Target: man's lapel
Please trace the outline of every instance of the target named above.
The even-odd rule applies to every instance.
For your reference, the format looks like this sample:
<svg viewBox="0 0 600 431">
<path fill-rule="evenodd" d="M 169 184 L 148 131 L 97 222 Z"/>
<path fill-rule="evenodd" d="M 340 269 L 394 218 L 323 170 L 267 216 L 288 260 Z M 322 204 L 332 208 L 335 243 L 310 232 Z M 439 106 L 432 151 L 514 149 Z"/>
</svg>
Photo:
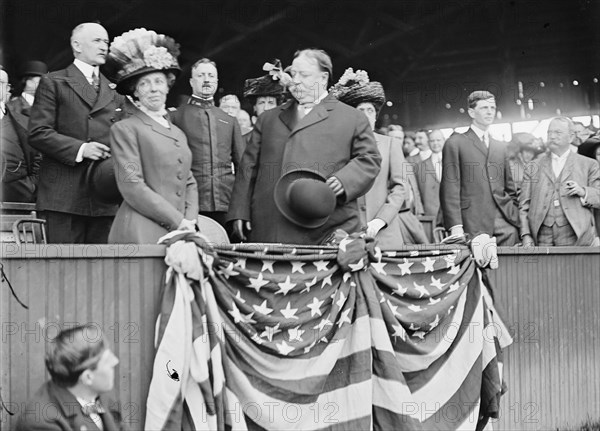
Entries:
<svg viewBox="0 0 600 431">
<path fill-rule="evenodd" d="M 89 84 L 82 72 L 72 63 L 67 69 L 67 77 L 66 81 L 76 94 L 91 108 L 95 103 L 98 97 L 96 91 L 93 86 Z"/>
<path fill-rule="evenodd" d="M 324 120 L 329 117 L 329 113 L 339 101 L 331 96 L 326 96 L 319 104 L 315 105 L 309 113 L 304 117 L 300 119 L 292 131 L 292 135 L 303 129 Z"/>
<path fill-rule="evenodd" d="M 542 160 L 540 164 L 540 168 L 543 173 L 547 176 L 551 183 L 554 183 L 556 180 L 552 166 L 552 154 L 553 153 L 549 152 L 544 155 Z"/>
<path fill-rule="evenodd" d="M 487 157 L 488 155 L 488 148 L 486 148 L 485 144 L 481 141 L 475 132 L 470 128 L 465 133 L 465 134 L 471 141 L 475 147 L 476 148 L 480 151 Z"/>
<path fill-rule="evenodd" d="M 564 166 L 561 172 L 560 177 L 561 182 L 566 181 L 572 175 L 574 168 L 575 161 L 575 157 L 573 153 L 569 150 L 569 154 L 566 161 Z"/>
<path fill-rule="evenodd" d="M 293 101 L 287 101 L 287 106 L 283 105 L 280 112 L 279 117 L 280 119 L 286 126 L 290 131 L 293 130 L 298 120 L 297 111 L 297 103 Z"/>
<path fill-rule="evenodd" d="M 100 85 L 99 89 L 98 96 L 92 108 L 91 113 L 99 110 L 103 108 L 114 100 L 115 95 L 114 90 L 110 88 L 108 80 L 104 75 L 100 74 L 99 77 L 100 81 Z"/>
</svg>

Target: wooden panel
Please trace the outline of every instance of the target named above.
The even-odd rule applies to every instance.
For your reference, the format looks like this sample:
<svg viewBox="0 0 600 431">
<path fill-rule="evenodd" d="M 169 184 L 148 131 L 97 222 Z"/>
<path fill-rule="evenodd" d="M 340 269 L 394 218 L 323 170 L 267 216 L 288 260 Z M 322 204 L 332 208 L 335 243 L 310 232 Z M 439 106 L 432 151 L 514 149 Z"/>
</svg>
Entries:
<svg viewBox="0 0 600 431">
<path fill-rule="evenodd" d="M 534 253 L 505 249 L 500 252 L 500 269 L 490 273 L 495 287 L 496 303 L 503 307 L 503 316 L 516 342 L 505 351 L 505 379 L 509 388 L 501 403 L 501 416 L 494 429 L 517 430 L 574 429 L 589 418 L 598 420 L 600 400 L 600 257 L 598 249 L 565 248 L 539 249 Z"/>
<path fill-rule="evenodd" d="M 113 246 L 55 245 L 18 247 L 13 244 L 3 244 L 0 249 L 3 264 L 8 278 L 22 301 L 29 305 L 29 310 L 23 309 L 12 297 L 5 282 L 0 290 L 1 335 L 0 372 L 2 396 L 10 409 L 18 414 L 24 403 L 47 377 L 43 363 L 46 339 L 54 335 L 60 326 L 91 322 L 101 326 L 120 360 L 115 391 L 132 429 L 141 429 L 145 412 L 145 396 L 149 386 L 154 352 L 153 335 L 164 271 L 164 246 Z M 516 342 L 505 351 L 505 374 L 508 390 L 501 402 L 501 417 L 494 425 L 496 429 L 521 430 L 571 428 L 597 413 L 600 402 L 600 311 L 600 250 L 587 248 L 561 248 L 528 250 L 504 248 L 499 250 L 500 270 L 490 272 L 497 303 Z M 0 412 L 1 429 L 11 429 L 10 417 Z"/>
</svg>

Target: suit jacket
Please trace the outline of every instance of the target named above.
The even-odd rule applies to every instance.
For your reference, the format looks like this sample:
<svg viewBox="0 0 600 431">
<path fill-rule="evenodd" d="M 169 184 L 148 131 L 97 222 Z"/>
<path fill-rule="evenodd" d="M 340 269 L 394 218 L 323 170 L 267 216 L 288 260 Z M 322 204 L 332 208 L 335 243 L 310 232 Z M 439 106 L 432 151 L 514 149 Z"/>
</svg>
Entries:
<svg viewBox="0 0 600 431">
<path fill-rule="evenodd" d="M 78 164 L 75 160 L 82 143 L 94 140 L 109 146 L 109 130 L 112 124 L 122 118 L 123 97 L 110 88 L 108 81 L 104 75 L 100 75 L 100 89 L 98 95 L 76 65 L 72 64 L 65 69 L 50 73 L 41 78 L 31 112 L 29 127 L 29 144 L 44 155 L 41 166 L 37 205 L 38 209 L 56 211 L 87 216 L 106 216 L 115 215 L 117 205 L 102 203 L 94 199 L 85 180 L 87 169 L 92 161 L 85 159 Z"/>
<path fill-rule="evenodd" d="M 372 130 L 364 114 L 328 95 L 303 118 L 298 120 L 297 102 L 289 101 L 259 116 L 243 158 L 234 186 L 228 219 L 252 220 L 250 240 L 260 242 L 280 242 L 302 244 L 319 244 L 332 232 L 339 228 L 349 233 L 361 230 L 361 220 L 356 199 L 366 193 L 373 183 L 380 169 L 381 157 L 377 148 Z M 290 222 L 278 211 L 273 198 L 274 186 L 280 177 L 291 170 L 300 168 L 316 170 L 326 177 L 336 176 L 343 185 L 345 193 L 338 201 L 335 210 L 323 227 L 313 229 L 305 229 Z"/>
<path fill-rule="evenodd" d="M 440 206 L 440 182 L 437 177 L 434 165 L 430 157 L 416 164 L 416 170 L 415 175 L 416 177 L 425 215 L 430 216 L 437 216 L 441 221 Z"/>
<path fill-rule="evenodd" d="M 98 430 L 97 426 L 89 417 L 84 415 L 80 404 L 72 393 L 51 381 L 46 381 L 28 402 L 23 414 L 19 417 L 16 427 L 16 431 L 65 431 Z M 104 395 L 99 396 L 99 400 L 107 411 L 99 417 L 102 417 L 104 431 L 123 431 L 129 429 L 123 421 L 117 404 Z"/>
<path fill-rule="evenodd" d="M 189 147 L 192 152 L 192 170 L 198 186 L 198 199 L 200 211 L 227 211 L 235 178 L 232 164 L 237 170 L 246 144 L 241 134 L 241 130 L 237 120 L 229 115 L 219 108 L 214 106 L 209 109 L 205 109 L 195 105 L 188 104 L 180 107 L 176 111 L 171 113 L 172 122 L 183 130 L 187 137 Z M 209 129 L 215 133 L 209 137 L 202 135 L 202 130 L 198 125 L 200 121 L 206 121 L 201 116 L 207 112 L 216 126 Z M 207 139 L 210 143 L 210 147 L 206 145 Z"/>
<path fill-rule="evenodd" d="M 371 189 L 362 197 L 358 198 L 359 206 L 364 218 L 364 224 L 376 218 L 383 220 L 387 225 L 380 230 L 376 237 L 377 245 L 383 250 L 398 250 L 404 244 L 398 214 L 400 210 L 409 199 L 410 194 L 409 190 L 410 186 L 406 177 L 407 171 L 403 167 L 405 160 L 401 145 L 392 142 L 392 138 L 384 135 L 375 134 L 377 147 L 381 156 L 381 169 Z"/>
<path fill-rule="evenodd" d="M 18 122 L 17 117 L 24 115 L 19 113 L 20 105 L 9 102 L 6 106 L 6 112 L 1 121 L 0 128 L 0 143 L 2 166 L 2 193 L 1 200 L 9 202 L 35 202 L 40 155 L 27 144 L 27 133 Z"/>
<path fill-rule="evenodd" d="M 114 125 L 111 130 L 111 145 L 118 187 L 124 199 L 113 222 L 108 239 L 108 243 L 124 243 L 155 244 L 159 238 L 169 231 L 177 228 L 183 218 L 196 220 L 198 213 L 198 196 L 196 182 L 191 171 L 192 156 L 183 130 L 172 124 L 170 129 L 165 128 L 140 110 L 136 110 L 132 116 Z"/>
<path fill-rule="evenodd" d="M 463 225 L 464 231 L 471 234 L 484 233 L 493 234 L 496 211 L 500 212 L 507 222 L 519 228 L 518 194 L 513 181 L 505 144 L 491 138 L 488 150 L 470 127 L 464 134 L 454 133 L 446 142 L 443 149 L 442 163 L 443 167 L 442 180 L 440 186 L 440 201 L 443 213 L 445 227 L 449 229 L 457 225 Z"/>
<path fill-rule="evenodd" d="M 592 208 L 600 208 L 600 166 L 595 160 L 570 152 L 559 178 L 555 178 L 552 168 L 551 153 L 547 153 L 532 162 L 532 168 L 525 170 L 520 199 L 521 235 L 530 234 L 536 243 L 540 227 L 552 203 L 553 192 L 556 182 L 560 182 L 559 201 L 567 219 L 577 236 L 577 243 L 573 245 L 584 246 L 590 246 L 597 235 Z M 567 196 L 565 189 L 565 183 L 570 180 L 575 181 L 587 191 L 587 204 L 585 207 L 578 196 Z"/>
<path fill-rule="evenodd" d="M 412 203 L 408 201 L 402 206 L 401 211 L 408 209 L 410 209 L 412 213 L 418 216 L 425 214 L 422 200 L 424 199 L 422 198 L 417 179 L 417 174 L 418 164 L 421 160 L 419 154 L 412 156 L 405 157 L 405 161 L 403 164 L 405 172 L 405 177 L 409 184 L 411 193 Z M 393 138 L 394 141 L 397 138 Z"/>
</svg>

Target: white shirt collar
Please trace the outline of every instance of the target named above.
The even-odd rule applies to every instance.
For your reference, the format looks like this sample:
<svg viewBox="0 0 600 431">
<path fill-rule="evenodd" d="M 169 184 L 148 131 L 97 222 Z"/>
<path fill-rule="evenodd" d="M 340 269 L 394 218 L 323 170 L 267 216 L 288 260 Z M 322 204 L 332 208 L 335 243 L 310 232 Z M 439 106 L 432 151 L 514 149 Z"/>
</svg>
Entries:
<svg viewBox="0 0 600 431">
<path fill-rule="evenodd" d="M 26 102 L 31 106 L 33 105 L 34 101 L 34 96 L 28 93 L 22 93 L 21 95 Z"/>
<path fill-rule="evenodd" d="M 78 59 L 75 59 L 73 63 L 77 68 L 81 71 L 88 81 L 91 81 L 94 73 L 95 70 L 96 72 L 99 77 L 99 67 L 97 66 L 93 66 L 82 61 Z"/>
<path fill-rule="evenodd" d="M 170 128 L 169 121 L 164 117 L 168 114 L 164 107 L 158 111 L 153 111 L 148 109 L 144 106 L 138 103 L 137 105 L 140 110 L 164 127 L 166 128 Z"/>
<path fill-rule="evenodd" d="M 421 160 L 425 160 L 430 157 L 433 153 L 432 153 L 431 149 L 427 149 L 423 151 L 418 152 L 421 158 Z"/>
<path fill-rule="evenodd" d="M 471 128 L 476 134 L 480 140 L 483 140 L 483 136 L 487 134 L 489 138 L 489 132 L 481 129 L 474 124 L 473 125 L 472 123 Z"/>
<path fill-rule="evenodd" d="M 304 109 L 306 114 L 311 111 L 313 107 L 320 103 L 322 100 L 328 96 L 328 92 L 326 91 L 325 90 L 313 103 L 312 101 L 312 106 L 309 108 L 306 107 L 301 105 L 301 104 L 298 105 L 299 107 Z"/>
<path fill-rule="evenodd" d="M 562 162 L 566 161 L 566 160 L 569 156 L 571 152 L 572 151 L 566 151 L 561 155 L 560 156 L 558 155 L 553 152 L 551 152 L 551 156 L 553 160 L 556 160 Z"/>
</svg>

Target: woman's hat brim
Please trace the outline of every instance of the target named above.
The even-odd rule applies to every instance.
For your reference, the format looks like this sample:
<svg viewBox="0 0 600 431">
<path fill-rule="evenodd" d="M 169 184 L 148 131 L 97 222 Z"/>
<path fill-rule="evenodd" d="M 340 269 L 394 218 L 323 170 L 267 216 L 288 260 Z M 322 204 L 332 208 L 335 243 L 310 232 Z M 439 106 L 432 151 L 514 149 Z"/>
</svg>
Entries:
<svg viewBox="0 0 600 431">
<path fill-rule="evenodd" d="M 132 83 L 138 78 L 144 75 L 155 72 L 172 73 L 177 77 L 178 77 L 182 70 L 178 67 L 173 67 L 165 69 L 158 69 L 146 66 L 135 71 L 127 75 L 120 78 L 116 85 L 116 90 L 119 94 L 126 95 L 131 95 Z"/>
</svg>

